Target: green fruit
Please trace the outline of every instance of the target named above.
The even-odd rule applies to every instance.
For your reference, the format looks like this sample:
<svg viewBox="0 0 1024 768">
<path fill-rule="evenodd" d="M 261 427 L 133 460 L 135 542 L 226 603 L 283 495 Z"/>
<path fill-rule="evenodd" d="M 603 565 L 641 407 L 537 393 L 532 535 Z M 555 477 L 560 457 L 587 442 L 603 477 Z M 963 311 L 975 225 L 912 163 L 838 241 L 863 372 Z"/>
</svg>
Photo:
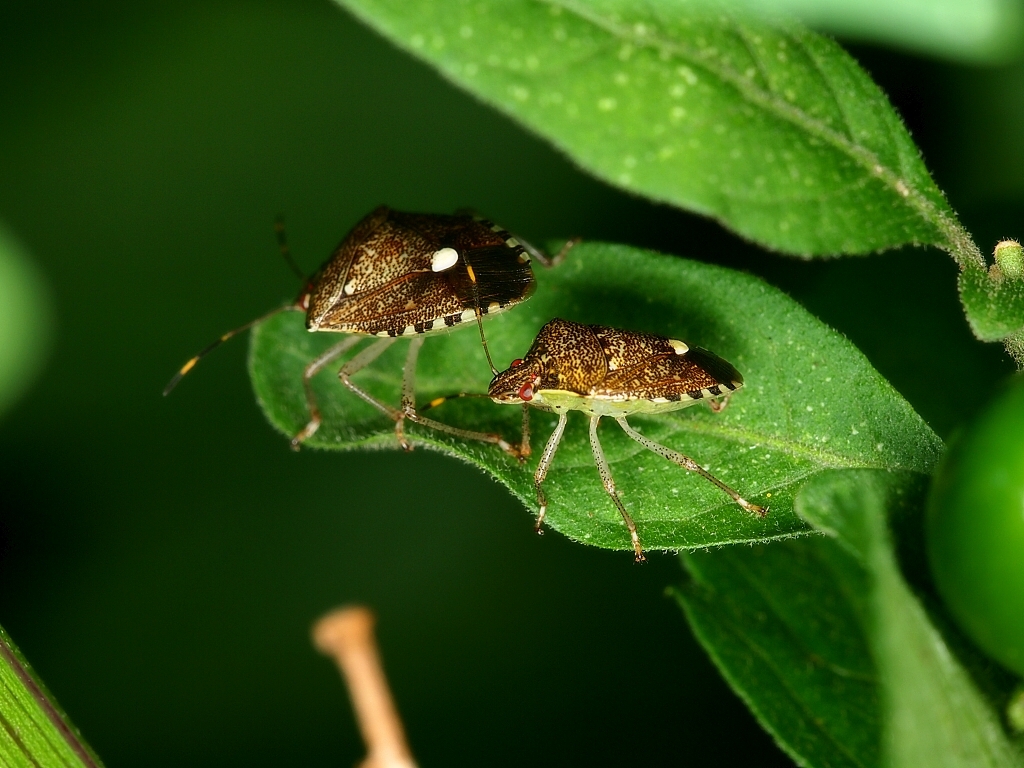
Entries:
<svg viewBox="0 0 1024 768">
<path fill-rule="evenodd" d="M 964 631 L 984 650 L 1008 668 L 1024 675 L 1024 376 L 1017 375 L 953 443 L 940 464 L 931 489 L 926 526 L 929 561 L 938 590 Z"/>
</svg>

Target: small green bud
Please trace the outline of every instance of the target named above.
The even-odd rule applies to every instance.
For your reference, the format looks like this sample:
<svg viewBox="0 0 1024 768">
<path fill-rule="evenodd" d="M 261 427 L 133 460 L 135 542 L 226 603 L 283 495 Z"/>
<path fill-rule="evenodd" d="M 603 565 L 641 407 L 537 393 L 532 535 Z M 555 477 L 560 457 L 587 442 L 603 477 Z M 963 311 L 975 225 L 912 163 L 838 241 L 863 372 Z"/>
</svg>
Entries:
<svg viewBox="0 0 1024 768">
<path fill-rule="evenodd" d="M 1016 280 L 1024 277 L 1024 248 L 1017 240 L 1010 239 L 999 242 L 995 247 L 994 254 L 996 263 L 1003 275 L 1007 278 Z"/>
</svg>

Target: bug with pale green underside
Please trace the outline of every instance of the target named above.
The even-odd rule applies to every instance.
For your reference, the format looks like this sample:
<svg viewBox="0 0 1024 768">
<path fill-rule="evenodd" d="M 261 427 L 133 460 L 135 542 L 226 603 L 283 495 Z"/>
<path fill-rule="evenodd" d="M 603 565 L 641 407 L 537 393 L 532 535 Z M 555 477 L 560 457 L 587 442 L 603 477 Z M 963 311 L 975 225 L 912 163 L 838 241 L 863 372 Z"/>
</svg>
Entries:
<svg viewBox="0 0 1024 768">
<path fill-rule="evenodd" d="M 544 325 L 526 355 L 493 378 L 487 394 L 496 403 L 524 405 L 522 453 L 529 454 L 528 407 L 536 407 L 558 414 L 558 422 L 543 451 L 533 478 L 539 507 L 536 525 L 539 530 L 549 506 L 542 486 L 564 432 L 569 410 L 580 410 L 590 417 L 590 444 L 603 486 L 627 526 L 637 562 L 645 559 L 638 528 L 620 498 L 596 430 L 602 416 L 613 417 L 628 436 L 647 449 L 713 483 L 748 512 L 764 517 L 768 508 L 749 502 L 698 464 L 693 459 L 641 435 L 626 422 L 629 415 L 663 413 L 707 401 L 715 412 L 722 410 L 731 394 L 743 385 L 743 378 L 730 363 L 703 349 L 676 340 L 649 334 L 555 319 Z"/>
</svg>

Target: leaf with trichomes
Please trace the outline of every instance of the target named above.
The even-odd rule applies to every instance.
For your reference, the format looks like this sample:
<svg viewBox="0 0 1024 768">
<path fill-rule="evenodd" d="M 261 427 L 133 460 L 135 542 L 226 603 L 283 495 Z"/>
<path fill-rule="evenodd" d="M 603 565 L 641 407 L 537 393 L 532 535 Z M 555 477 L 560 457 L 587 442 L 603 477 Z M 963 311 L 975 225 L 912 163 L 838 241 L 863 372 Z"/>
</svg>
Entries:
<svg viewBox="0 0 1024 768">
<path fill-rule="evenodd" d="M 337 0 L 399 46 L 438 68 L 446 77 L 551 141 L 589 172 L 628 191 L 714 217 L 741 234 L 772 249 L 803 255 L 870 252 L 909 243 L 933 244 L 950 252 L 960 265 L 984 261 L 931 178 L 912 139 L 880 89 L 839 45 L 796 24 L 767 22 L 700 3 L 617 0 L 428 0 L 412 3 L 395 0 Z"/>
<path fill-rule="evenodd" d="M 959 277 L 960 296 L 973 331 L 978 338 L 987 341 L 1006 340 L 1008 351 L 1017 359 L 1018 367 L 1024 367 L 1024 350 L 1020 346 L 1019 338 L 1024 331 L 1024 281 L 1003 276 L 996 270 L 988 270 L 972 266 L 962 271 Z M 1018 339 L 1015 346 L 1013 338 Z"/>
<path fill-rule="evenodd" d="M 891 527 L 911 510 L 922 505 L 924 483 L 903 478 L 899 473 L 857 471 L 826 473 L 802 489 L 796 504 L 799 514 L 809 523 L 835 539 L 868 580 L 864 594 L 869 639 L 881 686 L 884 722 L 882 746 L 883 762 L 890 766 L 933 766 L 937 768 L 1020 768 L 1024 762 L 1007 741 L 992 703 L 987 702 L 905 582 L 896 558 Z"/>
<path fill-rule="evenodd" d="M 941 442 L 847 340 L 822 324 L 785 295 L 751 275 L 624 246 L 588 243 L 576 247 L 560 267 L 537 270 L 537 295 L 522 306 L 484 322 L 497 364 L 503 367 L 526 352 L 541 325 L 555 317 L 665 335 L 710 349 L 734 363 L 747 380 L 723 414 L 713 414 L 703 403 L 679 412 L 630 419 L 648 437 L 688 454 L 751 501 L 771 506 L 763 520 L 743 511 L 711 484 L 643 449 L 611 422 L 603 422 L 600 432 L 623 502 L 636 520 L 646 548 L 679 549 L 792 536 L 808 529 L 793 511 L 793 498 L 802 483 L 822 470 L 839 467 L 877 467 L 929 473 L 941 451 Z M 570 422 L 545 484 L 550 502 L 548 523 L 573 539 L 608 548 L 629 548 L 629 539 L 616 510 L 602 489 L 589 446 L 585 418 L 570 413 Z M 309 361 L 340 338 L 335 334 L 306 332 L 301 314 L 290 311 L 265 322 L 253 332 L 249 369 L 257 396 L 273 425 L 291 437 L 309 420 L 301 375 Z M 331 373 L 322 373 L 312 382 L 323 412 L 323 425 L 306 446 L 329 449 L 398 448 L 391 421 L 344 387 Z M 418 403 L 460 391 L 484 393 L 490 377 L 474 326 L 426 339 L 417 373 Z M 406 424 L 414 443 L 460 457 L 490 473 L 532 509 L 537 509 L 532 479 L 540 448 L 556 422 L 553 414 L 533 412 L 533 458 L 523 466 L 492 446 L 466 441 Z M 499 433 L 515 441 L 521 410 L 481 399 L 462 399 L 448 402 L 430 414 L 454 426 Z M 396 344 L 376 364 L 356 375 L 355 382 L 386 402 L 398 405 L 405 342 Z"/>
<path fill-rule="evenodd" d="M 800 765 L 837 768 L 934 766 L 944 768 L 1019 768 L 1021 761 L 1002 732 L 994 705 L 985 699 L 903 578 L 895 556 L 890 526 L 920 510 L 926 486 L 924 478 L 901 472 L 852 470 L 823 473 L 803 487 L 796 504 L 801 515 L 825 535 L 750 549 L 738 548 L 683 556 L 693 581 L 676 592 L 696 634 L 731 684 L 777 741 Z"/>
</svg>

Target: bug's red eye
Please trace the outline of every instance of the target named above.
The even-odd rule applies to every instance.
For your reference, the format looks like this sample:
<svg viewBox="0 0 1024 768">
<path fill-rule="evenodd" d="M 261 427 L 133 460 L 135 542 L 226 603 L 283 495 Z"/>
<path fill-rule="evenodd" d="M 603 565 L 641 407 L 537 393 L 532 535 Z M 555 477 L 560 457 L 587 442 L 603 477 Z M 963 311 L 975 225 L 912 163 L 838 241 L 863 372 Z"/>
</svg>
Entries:
<svg viewBox="0 0 1024 768">
<path fill-rule="evenodd" d="M 518 358 L 514 359 L 511 363 L 511 367 L 516 367 L 522 364 L 523 360 Z"/>
<path fill-rule="evenodd" d="M 531 379 L 522 385 L 518 393 L 519 398 L 524 401 L 529 401 L 533 399 L 533 380 Z"/>
</svg>

